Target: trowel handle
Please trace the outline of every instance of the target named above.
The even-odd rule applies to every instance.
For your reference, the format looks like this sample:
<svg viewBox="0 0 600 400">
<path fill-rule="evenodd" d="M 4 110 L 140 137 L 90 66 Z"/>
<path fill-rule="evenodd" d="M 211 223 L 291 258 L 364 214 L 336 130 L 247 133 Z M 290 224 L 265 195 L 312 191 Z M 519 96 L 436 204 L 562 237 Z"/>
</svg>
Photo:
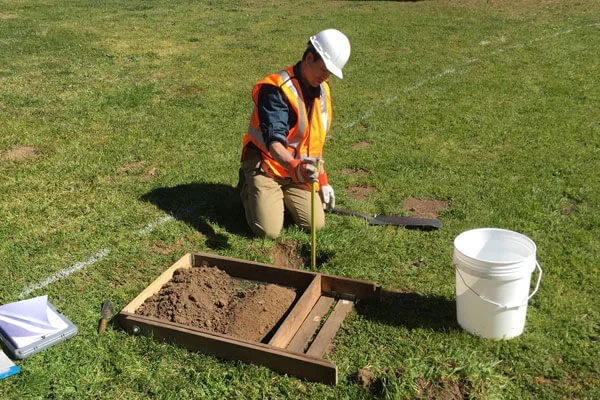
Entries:
<svg viewBox="0 0 600 400">
<path fill-rule="evenodd" d="M 103 333 L 106 329 L 107 324 L 107 320 L 104 318 L 102 318 L 100 322 L 99 329 L 98 327 L 98 332 L 99 334 Z"/>
</svg>

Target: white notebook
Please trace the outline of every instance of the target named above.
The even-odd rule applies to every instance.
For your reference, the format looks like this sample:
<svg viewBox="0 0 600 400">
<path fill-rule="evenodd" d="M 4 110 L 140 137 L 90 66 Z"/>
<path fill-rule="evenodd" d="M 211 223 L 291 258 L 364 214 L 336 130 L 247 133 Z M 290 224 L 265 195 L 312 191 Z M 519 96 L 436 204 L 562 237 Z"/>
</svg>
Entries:
<svg viewBox="0 0 600 400">
<path fill-rule="evenodd" d="M 5 343 L 9 352 L 16 358 L 23 358 L 77 334 L 77 329 L 65 316 L 61 314 L 48 302 L 48 297 L 45 295 L 0 306 L 0 337 Z"/>
<path fill-rule="evenodd" d="M 12 341 L 16 348 L 21 348 L 40 340 L 47 336 L 51 335 L 65 329 L 68 325 L 60 318 L 58 314 L 48 306 L 48 301 L 47 296 L 41 296 L 34 298 L 0 306 L 0 327 L 6 336 Z"/>
</svg>

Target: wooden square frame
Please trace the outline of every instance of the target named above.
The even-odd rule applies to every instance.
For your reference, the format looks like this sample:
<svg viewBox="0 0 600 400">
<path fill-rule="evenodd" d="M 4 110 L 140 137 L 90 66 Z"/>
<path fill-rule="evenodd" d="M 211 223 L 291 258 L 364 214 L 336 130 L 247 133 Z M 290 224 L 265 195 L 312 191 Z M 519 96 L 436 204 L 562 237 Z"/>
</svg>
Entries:
<svg viewBox="0 0 600 400">
<path fill-rule="evenodd" d="M 337 331 L 358 299 L 372 300 L 380 297 L 381 288 L 373 283 L 314 272 L 277 267 L 265 264 L 203 253 L 188 253 L 164 272 L 121 311 L 118 316 L 121 326 L 131 333 L 139 333 L 180 345 L 190 350 L 209 353 L 223 359 L 237 360 L 265 366 L 273 370 L 309 380 L 330 384 L 337 384 L 337 367 L 330 361 L 323 358 Z M 174 271 L 181 268 L 194 268 L 202 265 L 216 266 L 233 277 L 295 288 L 301 294 L 271 338 L 268 343 L 255 342 L 198 328 L 140 315 L 134 313 L 148 298 L 160 291 L 163 285 L 172 279 Z"/>
</svg>

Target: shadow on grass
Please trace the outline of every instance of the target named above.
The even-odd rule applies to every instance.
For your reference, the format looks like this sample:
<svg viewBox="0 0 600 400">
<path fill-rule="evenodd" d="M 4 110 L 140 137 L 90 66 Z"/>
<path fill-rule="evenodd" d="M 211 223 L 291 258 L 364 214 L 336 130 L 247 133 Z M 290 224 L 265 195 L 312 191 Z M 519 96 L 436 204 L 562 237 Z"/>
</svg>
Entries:
<svg viewBox="0 0 600 400">
<path fill-rule="evenodd" d="M 395 326 L 403 326 L 409 328 L 416 328 L 420 327 L 432 329 L 438 331 L 458 330 L 460 328 L 456 320 L 456 303 L 445 298 L 437 296 L 427 297 L 415 293 L 395 292 L 382 290 L 380 301 L 362 301 L 357 303 L 356 307 L 356 311 L 364 317 L 371 320 Z"/>
<path fill-rule="evenodd" d="M 233 186 L 215 183 L 192 183 L 175 186 L 155 189 L 141 197 L 142 201 L 149 202 L 178 220 L 183 221 L 207 237 L 206 245 L 212 249 L 226 249 L 230 247 L 226 236 L 215 231 L 211 223 L 223 226 L 227 232 L 249 237 L 251 233 L 246 223 L 242 205 L 237 192 Z"/>
</svg>

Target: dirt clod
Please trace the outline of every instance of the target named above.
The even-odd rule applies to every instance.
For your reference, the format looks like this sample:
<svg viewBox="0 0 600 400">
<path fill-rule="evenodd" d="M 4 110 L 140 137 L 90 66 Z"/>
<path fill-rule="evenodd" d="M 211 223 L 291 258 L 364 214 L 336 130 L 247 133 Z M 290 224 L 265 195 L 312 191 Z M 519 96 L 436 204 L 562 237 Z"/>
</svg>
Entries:
<svg viewBox="0 0 600 400">
<path fill-rule="evenodd" d="M 375 375 L 372 371 L 363 368 L 358 371 L 357 375 L 357 379 L 358 383 L 362 385 L 365 388 L 369 388 L 375 379 Z"/>
<path fill-rule="evenodd" d="M 147 170 L 146 173 L 147 176 L 157 176 L 159 174 L 159 170 L 156 168 L 151 168 Z"/>
<path fill-rule="evenodd" d="M 179 269 L 175 271 L 171 280 L 163 286 L 161 290 L 149 298 L 136 310 L 137 314 L 149 316 L 240 338 L 259 342 L 264 340 L 289 309 L 297 296 L 294 289 L 272 284 L 233 278 L 225 272 L 215 267 L 202 266 L 186 269 Z"/>
</svg>

